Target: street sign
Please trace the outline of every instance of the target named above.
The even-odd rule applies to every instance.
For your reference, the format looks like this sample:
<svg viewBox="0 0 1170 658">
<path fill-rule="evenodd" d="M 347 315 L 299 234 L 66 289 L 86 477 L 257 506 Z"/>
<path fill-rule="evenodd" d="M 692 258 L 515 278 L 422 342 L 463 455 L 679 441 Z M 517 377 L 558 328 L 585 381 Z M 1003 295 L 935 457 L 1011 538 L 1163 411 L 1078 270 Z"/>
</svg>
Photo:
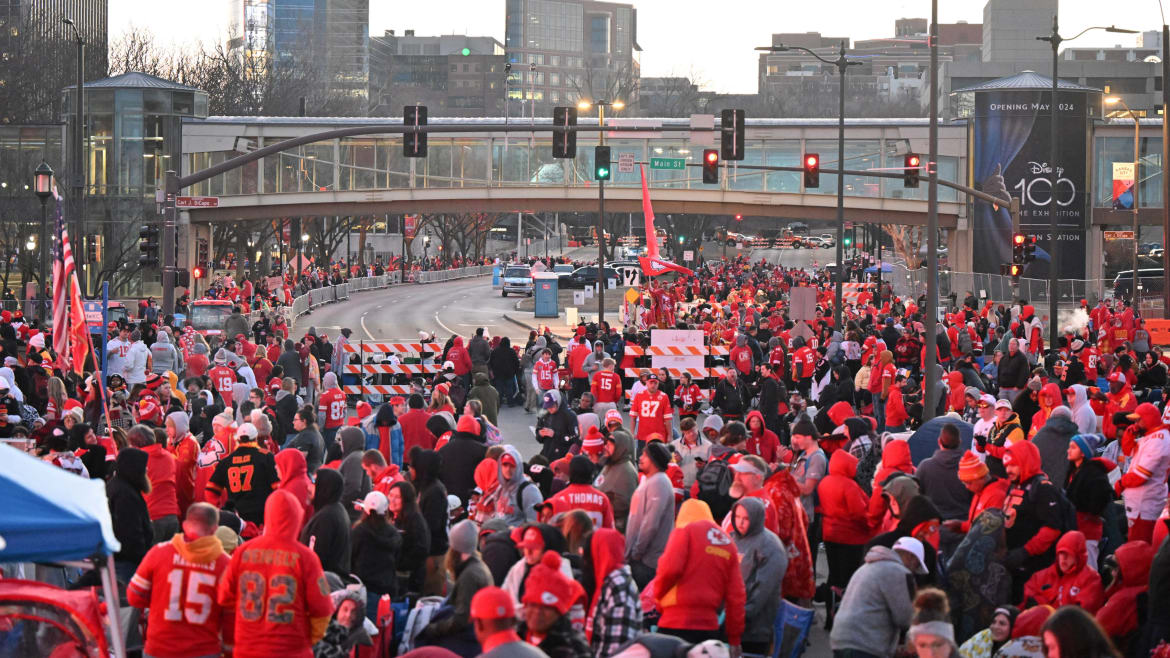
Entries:
<svg viewBox="0 0 1170 658">
<path fill-rule="evenodd" d="M 219 198 L 207 196 L 176 196 L 176 207 L 181 208 L 217 208 L 219 205 Z"/>
<path fill-rule="evenodd" d="M 633 288 L 629 288 L 625 294 L 625 299 L 627 303 L 632 304 L 636 304 L 640 299 L 640 294 Z"/>
<path fill-rule="evenodd" d="M 635 158 L 634 153 L 630 152 L 619 153 L 618 160 L 618 173 L 633 173 Z"/>
<path fill-rule="evenodd" d="M 651 166 L 651 169 L 674 170 L 685 170 L 685 159 L 681 158 L 651 158 L 650 162 Z"/>
<path fill-rule="evenodd" d="M 688 250 L 683 252 L 683 260 L 689 262 L 694 261 L 694 251 Z"/>
<path fill-rule="evenodd" d="M 1104 231 L 1104 239 L 1108 241 L 1113 240 L 1134 240 L 1134 232 L 1130 230 L 1123 230 L 1119 231 Z"/>
</svg>

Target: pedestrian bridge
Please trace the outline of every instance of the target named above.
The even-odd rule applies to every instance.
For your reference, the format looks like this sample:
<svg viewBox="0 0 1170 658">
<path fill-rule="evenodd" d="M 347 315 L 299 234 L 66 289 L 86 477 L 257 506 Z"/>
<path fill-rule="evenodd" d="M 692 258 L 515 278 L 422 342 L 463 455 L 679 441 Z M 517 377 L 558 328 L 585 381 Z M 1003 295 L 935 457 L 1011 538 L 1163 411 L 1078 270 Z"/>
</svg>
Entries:
<svg viewBox="0 0 1170 658">
<path fill-rule="evenodd" d="M 286 217 L 338 216 L 481 211 L 496 212 L 597 212 L 599 190 L 592 176 L 596 134 L 579 134 L 575 160 L 552 159 L 548 119 L 535 120 L 532 136 L 492 132 L 501 119 L 431 119 L 431 124 L 484 124 L 483 133 L 430 134 L 427 159 L 403 158 L 400 135 L 389 134 L 340 138 L 293 148 L 182 190 L 183 195 L 217 197 L 216 206 L 186 210 L 192 223 L 208 223 Z M 645 162 L 660 158 L 668 168 L 646 168 L 656 213 L 741 214 L 751 219 L 830 220 L 836 217 L 837 175 L 822 174 L 819 188 L 805 189 L 801 173 L 749 170 L 724 162 L 718 185 L 703 184 L 698 165 L 703 149 L 712 147 L 712 133 L 662 132 L 659 126 L 687 124 L 678 119 L 609 119 L 606 124 L 642 127 L 638 132 L 607 132 L 606 143 L 612 148 L 613 180 L 605 186 L 607 212 L 641 212 L 641 181 L 637 166 L 621 167 L 622 161 Z M 208 168 L 249 150 L 324 130 L 357 125 L 401 125 L 400 119 L 213 117 L 183 123 L 182 175 Z M 821 153 L 822 168 L 836 168 L 837 126 L 834 119 L 748 119 L 745 160 L 738 164 L 799 167 L 804 152 Z M 901 167 L 905 152 L 926 153 L 928 122 L 924 119 L 863 119 L 846 121 L 845 169 L 876 170 Z M 874 223 L 926 224 L 926 185 L 906 189 L 899 179 L 845 175 L 845 220 Z M 960 183 L 965 169 L 966 126 L 956 125 L 941 127 L 939 176 Z M 939 226 L 956 227 L 965 212 L 964 200 L 945 186 L 940 189 Z"/>
</svg>

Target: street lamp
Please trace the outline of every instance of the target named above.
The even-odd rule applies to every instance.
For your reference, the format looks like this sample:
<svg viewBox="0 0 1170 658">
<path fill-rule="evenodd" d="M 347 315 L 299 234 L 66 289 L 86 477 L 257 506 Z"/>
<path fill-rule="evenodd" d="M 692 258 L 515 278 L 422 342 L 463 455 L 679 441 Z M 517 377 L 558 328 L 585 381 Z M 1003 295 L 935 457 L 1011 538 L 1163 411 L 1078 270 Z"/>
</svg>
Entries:
<svg viewBox="0 0 1170 658">
<path fill-rule="evenodd" d="M 1035 38 L 1050 43 L 1052 54 L 1052 83 L 1050 101 L 1050 147 L 1049 168 L 1050 196 L 1049 219 L 1049 249 L 1050 257 L 1049 280 L 1049 350 L 1055 350 L 1058 344 L 1059 330 L 1057 323 L 1058 301 L 1058 271 L 1059 251 L 1056 247 L 1058 239 L 1057 204 L 1057 186 L 1059 177 L 1056 166 L 1058 133 L 1057 128 L 1057 112 L 1059 47 L 1062 42 L 1073 40 L 1092 30 L 1102 30 L 1106 32 L 1132 34 L 1137 31 L 1110 26 L 1106 27 L 1096 26 L 1086 28 L 1071 38 L 1062 38 L 1058 29 L 1058 14 L 1054 12 L 1051 34 Z"/>
<path fill-rule="evenodd" d="M 77 238 L 84 242 L 86 234 L 86 199 L 84 139 L 85 141 L 84 112 L 85 97 L 84 92 L 84 58 L 85 42 L 72 18 L 64 17 L 61 22 L 70 27 L 77 45 L 75 112 L 75 130 L 73 146 L 74 154 L 74 162 L 72 166 L 73 185 L 76 194 Z M 88 278 L 83 269 L 83 274 L 79 279 L 82 295 L 86 294 L 88 289 Z M 82 268 L 86 267 L 83 261 Z"/>
<path fill-rule="evenodd" d="M 1138 294 L 1139 286 L 1138 253 L 1139 222 L 1138 189 L 1140 182 L 1140 123 L 1139 119 L 1132 109 L 1127 106 L 1122 98 L 1118 96 L 1105 98 L 1104 103 L 1108 105 L 1120 104 L 1134 121 L 1134 135 L 1133 148 L 1134 178 L 1132 190 L 1132 215 L 1133 245 L 1132 260 L 1133 276 L 1131 298 L 1136 307 L 1141 303 Z M 1135 308 L 1135 311 L 1140 312 L 1140 308 Z"/>
<path fill-rule="evenodd" d="M 845 274 L 843 259 L 844 219 L 844 182 L 843 178 L 844 158 L 845 79 L 848 66 L 860 66 L 861 62 L 847 59 L 845 41 L 841 40 L 838 56 L 835 60 L 826 59 L 806 47 L 778 45 L 758 47 L 754 50 L 772 53 L 788 52 L 794 50 L 803 52 L 822 62 L 836 67 L 839 74 L 838 158 L 837 163 L 838 176 L 837 185 L 837 203 L 836 270 L 834 274 L 836 281 L 836 291 L 834 309 L 834 327 L 842 327 L 843 285 Z"/>
<path fill-rule="evenodd" d="M 43 323 L 46 317 L 47 301 L 47 280 L 48 262 L 50 258 L 48 251 L 47 200 L 53 193 L 52 187 L 53 169 L 43 160 L 34 171 L 34 187 L 35 193 L 41 202 L 41 238 L 40 243 L 43 249 L 40 260 L 39 269 L 39 280 L 40 302 L 37 309 L 36 317 Z"/>
<path fill-rule="evenodd" d="M 599 188 L 599 209 L 596 229 L 598 245 L 598 266 L 596 279 L 598 291 L 598 318 L 597 323 L 599 328 L 604 320 L 604 303 L 605 277 L 604 264 L 606 260 L 605 255 L 605 204 L 605 179 L 598 180 Z M 588 111 L 591 106 L 596 106 L 598 111 L 599 127 L 604 128 L 605 107 L 609 107 L 618 112 L 626 106 L 622 100 L 599 100 L 592 102 L 586 99 L 580 99 L 577 106 L 580 111 Z M 599 133 L 599 145 L 604 146 L 605 142 L 605 133 L 602 129 Z M 648 241 L 655 236 L 647 236 Z"/>
</svg>

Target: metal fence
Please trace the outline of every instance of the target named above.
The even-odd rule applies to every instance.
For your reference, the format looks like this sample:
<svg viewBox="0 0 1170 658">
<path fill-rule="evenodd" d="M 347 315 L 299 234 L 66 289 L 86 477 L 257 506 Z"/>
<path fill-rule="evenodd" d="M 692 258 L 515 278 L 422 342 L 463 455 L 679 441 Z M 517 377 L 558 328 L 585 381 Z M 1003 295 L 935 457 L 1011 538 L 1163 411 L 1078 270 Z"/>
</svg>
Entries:
<svg viewBox="0 0 1170 658">
<path fill-rule="evenodd" d="M 1047 302 L 1049 298 L 1049 281 L 1045 279 L 1021 278 L 1016 284 L 1010 276 L 968 272 L 939 271 L 939 298 L 954 295 L 961 301 L 971 291 L 976 297 L 999 301 L 1025 299 L 1031 302 Z M 1058 302 L 1062 304 L 1078 304 L 1083 299 L 1093 306 L 1098 300 L 1112 295 L 1112 279 L 1059 279 L 1058 284 L 1059 295 Z M 901 266 L 894 266 L 892 271 L 883 273 L 883 281 L 889 281 L 895 295 L 913 299 L 926 293 L 927 283 L 927 268 L 909 270 Z"/>
<path fill-rule="evenodd" d="M 455 269 L 423 272 L 415 272 L 415 282 L 420 284 L 425 283 L 431 283 L 484 275 L 491 274 L 494 266 L 475 266 Z"/>
</svg>

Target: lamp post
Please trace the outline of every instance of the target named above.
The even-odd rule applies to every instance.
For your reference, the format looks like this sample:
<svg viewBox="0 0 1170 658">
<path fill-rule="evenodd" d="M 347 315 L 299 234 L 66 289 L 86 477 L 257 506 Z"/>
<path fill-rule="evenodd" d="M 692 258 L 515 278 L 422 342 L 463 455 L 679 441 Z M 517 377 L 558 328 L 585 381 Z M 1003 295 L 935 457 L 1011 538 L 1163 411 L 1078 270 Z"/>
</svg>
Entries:
<svg viewBox="0 0 1170 658">
<path fill-rule="evenodd" d="M 782 44 L 755 48 L 756 50 L 773 53 L 785 52 L 794 50 L 803 52 L 822 62 L 836 67 L 839 74 L 839 94 L 837 182 L 837 205 L 836 270 L 834 274 L 836 280 L 834 312 L 834 326 L 842 328 L 843 284 L 845 276 L 844 259 L 844 194 L 843 190 L 844 148 L 844 126 L 846 73 L 849 66 L 856 66 L 862 63 L 847 59 L 845 40 L 841 40 L 838 56 L 835 60 L 825 59 L 810 49 L 798 46 L 786 46 Z"/>
<path fill-rule="evenodd" d="M 73 186 L 76 194 L 75 205 L 77 216 L 76 222 L 78 244 L 83 245 L 86 238 L 86 206 L 85 161 L 84 144 L 85 140 L 84 107 L 85 100 L 84 91 L 84 55 L 85 43 L 73 19 L 67 17 L 62 19 L 63 24 L 70 26 L 77 45 L 75 115 L 75 130 L 73 143 L 74 161 L 72 168 Z M 88 286 L 87 270 L 83 269 L 79 281 L 82 295 L 87 294 Z M 81 267 L 85 268 L 84 259 L 80 259 Z"/>
<path fill-rule="evenodd" d="M 1132 109 L 1127 106 L 1122 98 L 1118 96 L 1114 96 L 1104 99 L 1107 105 L 1120 104 L 1134 121 L 1133 159 L 1134 171 L 1134 181 L 1132 189 L 1132 228 L 1134 236 L 1133 240 L 1132 263 L 1132 280 L 1131 299 L 1135 307 L 1135 311 L 1140 311 L 1138 258 L 1139 232 L 1139 221 L 1138 190 L 1140 183 L 1140 123 L 1139 119 Z"/>
<path fill-rule="evenodd" d="M 1096 26 L 1086 28 L 1071 38 L 1062 38 L 1058 29 L 1058 14 L 1054 12 L 1051 33 L 1045 36 L 1036 36 L 1037 40 L 1045 41 L 1050 44 L 1052 53 L 1052 82 L 1049 113 L 1050 117 L 1050 136 L 1049 179 L 1051 192 L 1049 210 L 1049 249 L 1050 257 L 1049 280 L 1049 350 L 1055 350 L 1058 343 L 1059 331 L 1057 324 L 1059 251 L 1056 247 L 1058 240 L 1058 228 L 1057 215 L 1058 205 L 1057 187 L 1059 176 L 1056 164 L 1058 131 L 1057 126 L 1057 103 L 1059 80 L 1058 76 L 1059 48 L 1062 42 L 1076 39 L 1090 31 L 1099 29 L 1107 32 L 1132 34 L 1136 31 L 1110 26 L 1106 27 Z"/>
<path fill-rule="evenodd" d="M 52 187 L 53 169 L 43 160 L 34 171 L 34 187 L 35 193 L 41 202 L 41 223 L 40 242 L 42 249 L 39 267 L 39 280 L 38 284 L 40 302 L 37 306 L 36 318 L 43 324 L 46 317 L 47 299 L 47 279 L 48 263 L 50 259 L 47 219 L 47 200 L 52 194 Z"/>
<path fill-rule="evenodd" d="M 599 188 L 599 207 L 596 231 L 598 244 L 598 262 L 596 279 L 598 291 L 598 325 L 600 326 L 604 320 L 605 260 L 605 204 L 605 179 L 598 180 Z M 624 102 L 620 100 L 600 100 L 592 102 L 583 99 L 578 102 L 578 110 L 586 111 L 592 106 L 596 106 L 598 110 L 599 127 L 604 127 L 605 107 L 612 107 L 614 111 L 619 111 L 625 107 Z M 605 134 L 603 129 L 599 133 L 599 145 L 605 145 Z M 647 242 L 655 236 L 646 236 Z"/>
</svg>

